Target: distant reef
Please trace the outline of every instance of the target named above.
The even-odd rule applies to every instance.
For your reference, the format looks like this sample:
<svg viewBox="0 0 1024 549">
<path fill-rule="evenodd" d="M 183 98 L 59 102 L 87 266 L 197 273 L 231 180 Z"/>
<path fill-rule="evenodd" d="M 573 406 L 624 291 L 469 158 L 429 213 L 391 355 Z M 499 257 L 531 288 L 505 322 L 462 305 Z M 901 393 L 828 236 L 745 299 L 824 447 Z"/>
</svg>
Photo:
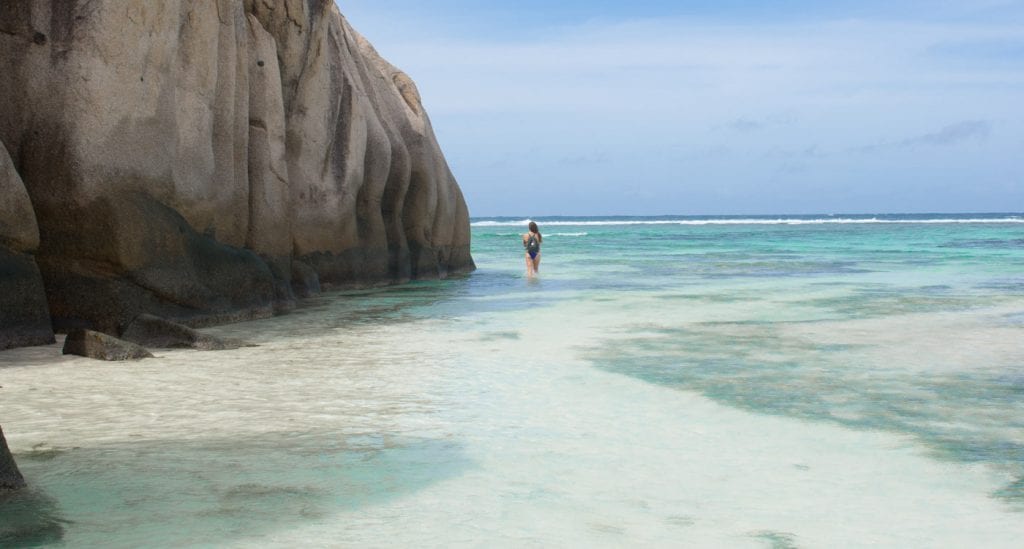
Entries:
<svg viewBox="0 0 1024 549">
<path fill-rule="evenodd" d="M 193 326 L 270 316 L 323 287 L 360 286 L 439 278 L 472 270 L 468 208 L 439 148 L 413 80 L 383 59 L 348 23 L 332 0 L 2 0 L 0 14 L 0 349 L 53 342 L 53 332 L 82 328 L 117 334 L 136 316 L 146 313 Z"/>
</svg>

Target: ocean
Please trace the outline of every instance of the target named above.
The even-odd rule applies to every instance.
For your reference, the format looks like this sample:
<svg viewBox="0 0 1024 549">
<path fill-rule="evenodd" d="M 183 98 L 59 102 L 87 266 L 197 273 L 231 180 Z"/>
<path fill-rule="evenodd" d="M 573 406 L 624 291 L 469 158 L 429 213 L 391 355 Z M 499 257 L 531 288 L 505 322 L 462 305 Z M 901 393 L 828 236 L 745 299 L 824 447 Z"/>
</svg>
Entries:
<svg viewBox="0 0 1024 549">
<path fill-rule="evenodd" d="M 1024 218 L 1020 214 L 878 215 L 534 218 L 544 236 L 539 278 L 526 279 L 521 238 L 526 218 L 473 219 L 474 274 L 463 278 L 320 295 L 288 315 L 205 330 L 259 345 L 227 352 L 157 351 L 157 358 L 125 364 L 61 356 L 59 344 L 0 353 L 0 423 L 31 489 L 0 501 L 0 546 L 207 547 L 687 546 L 696 547 L 1019 547 L 1024 534 Z"/>
</svg>

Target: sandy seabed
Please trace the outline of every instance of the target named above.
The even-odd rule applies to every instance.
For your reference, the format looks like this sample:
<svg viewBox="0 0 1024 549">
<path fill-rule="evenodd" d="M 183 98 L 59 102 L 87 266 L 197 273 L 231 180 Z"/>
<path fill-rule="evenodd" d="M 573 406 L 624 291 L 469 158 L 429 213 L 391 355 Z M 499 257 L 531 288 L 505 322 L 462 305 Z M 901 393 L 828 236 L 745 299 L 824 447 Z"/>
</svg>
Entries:
<svg viewBox="0 0 1024 549">
<path fill-rule="evenodd" d="M 654 294 L 576 299 L 550 278 L 526 287 L 527 300 L 541 299 L 558 305 L 516 308 L 487 295 L 407 297 L 397 290 L 320 297 L 293 315 L 210 329 L 211 333 L 256 341 L 260 346 L 220 352 L 158 351 L 155 359 L 116 364 L 60 355 L 59 345 L 0 352 L 0 417 L 12 449 L 33 489 L 6 516 L 40 527 L 39 539 L 75 546 L 620 546 L 624 545 L 766 547 L 886 546 L 1017 547 L 1024 535 L 1020 511 L 992 494 L 1013 480 L 1011 473 L 990 466 L 939 459 L 914 436 L 728 407 L 700 394 L 595 367 L 594 354 L 628 345 L 642 332 L 692 319 L 751 315 L 748 305 L 725 303 L 697 310 L 660 309 Z M 876 341 L 899 323 L 865 321 L 840 334 L 806 324 L 794 338 Z M 931 338 L 941 325 L 970 338 L 971 315 L 916 317 L 918 328 L 903 337 Z M 978 331 L 976 344 L 1004 345 L 988 352 L 1011 356 L 1002 335 Z M 609 313 L 656 311 L 610 327 Z M 451 303 L 474 301 L 462 310 Z"/>
</svg>

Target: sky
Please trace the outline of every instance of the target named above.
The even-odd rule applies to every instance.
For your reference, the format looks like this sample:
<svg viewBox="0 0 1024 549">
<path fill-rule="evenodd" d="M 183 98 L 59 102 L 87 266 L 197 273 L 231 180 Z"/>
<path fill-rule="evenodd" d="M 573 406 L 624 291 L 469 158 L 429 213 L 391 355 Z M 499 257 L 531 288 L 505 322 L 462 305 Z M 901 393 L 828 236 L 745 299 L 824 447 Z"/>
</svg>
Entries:
<svg viewBox="0 0 1024 549">
<path fill-rule="evenodd" d="M 342 13 L 388 60 L 409 74 L 417 84 L 439 142 L 467 200 L 471 216 L 796 214 L 970 212 L 1024 212 L 1024 0 L 678 1 L 337 0 Z"/>
</svg>

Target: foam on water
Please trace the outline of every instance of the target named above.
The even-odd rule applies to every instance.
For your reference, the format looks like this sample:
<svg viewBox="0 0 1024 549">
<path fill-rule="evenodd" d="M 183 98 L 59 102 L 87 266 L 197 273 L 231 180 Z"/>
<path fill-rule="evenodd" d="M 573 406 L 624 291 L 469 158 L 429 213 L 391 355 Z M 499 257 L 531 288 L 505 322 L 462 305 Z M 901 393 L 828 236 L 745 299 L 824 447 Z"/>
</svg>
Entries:
<svg viewBox="0 0 1024 549">
<path fill-rule="evenodd" d="M 474 255 L 481 270 L 464 279 L 326 296 L 309 301 L 295 314 L 210 330 L 260 343 L 259 347 L 220 352 L 161 351 L 156 359 L 121 365 L 60 356 L 58 345 L 0 353 L 0 420 L 32 491 L 0 503 L 0 544 L 47 541 L 75 546 L 460 546 L 464 545 L 699 546 L 1018 546 L 1024 531 L 1024 410 L 1022 250 L 997 244 L 1021 239 L 1019 225 L 851 225 L 651 226 L 569 229 L 591 237 L 546 240 L 540 280 L 523 279 L 518 233 L 499 227 L 474 228 Z"/>
<path fill-rule="evenodd" d="M 954 217 L 940 216 L 936 217 L 922 216 L 905 216 L 873 217 L 869 216 L 849 217 L 818 217 L 812 216 L 767 218 L 747 217 L 695 218 L 684 217 L 659 219 L 641 218 L 615 218 L 603 219 L 581 218 L 572 219 L 558 218 L 536 220 L 547 226 L 577 226 L 581 227 L 596 226 L 669 225 L 688 225 L 692 226 L 713 225 L 811 225 L 834 224 L 1013 224 L 1024 223 L 1022 216 L 997 214 L 981 217 L 964 216 Z M 526 226 L 532 219 L 515 220 L 501 219 L 479 219 L 471 222 L 472 227 L 493 227 Z"/>
</svg>

